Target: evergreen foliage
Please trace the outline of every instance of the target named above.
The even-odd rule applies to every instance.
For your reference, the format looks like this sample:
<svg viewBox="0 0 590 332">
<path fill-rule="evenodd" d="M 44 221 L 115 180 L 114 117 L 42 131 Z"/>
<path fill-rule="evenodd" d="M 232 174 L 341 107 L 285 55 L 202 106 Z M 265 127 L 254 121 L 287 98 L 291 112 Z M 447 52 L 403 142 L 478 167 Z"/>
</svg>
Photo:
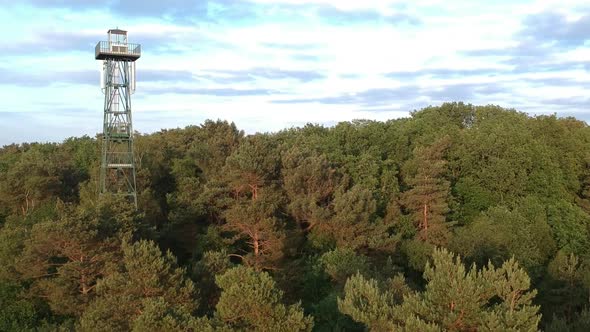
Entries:
<svg viewBox="0 0 590 332">
<path fill-rule="evenodd" d="M 253 269 L 245 267 L 236 267 L 217 277 L 216 282 L 222 292 L 216 307 L 216 317 L 224 327 L 232 330 L 247 331 L 311 331 L 313 324 L 312 317 L 305 315 L 299 304 L 285 306 L 282 302 L 283 292 L 277 288 L 271 276 L 265 272 L 258 272 Z"/>
<path fill-rule="evenodd" d="M 123 331 L 140 326 L 166 326 L 173 328 L 186 322 L 191 322 L 191 314 L 196 308 L 197 303 L 195 286 L 185 275 L 184 271 L 177 266 L 176 260 L 170 252 L 163 254 L 154 242 L 142 240 L 132 244 L 124 243 L 122 265 L 113 273 L 102 279 L 97 285 L 98 296 L 84 313 L 80 321 L 80 330 L 89 331 L 101 330 L 108 331 Z"/>
<path fill-rule="evenodd" d="M 534 116 L 492 105 L 476 106 L 460 103 L 447 103 L 411 112 L 410 117 L 382 122 L 365 120 L 338 123 L 332 127 L 311 124 L 274 133 L 246 135 L 231 122 L 206 120 L 202 125 L 135 135 L 139 210 L 118 195 L 97 195 L 100 141 L 92 137 L 70 138 L 61 143 L 16 143 L 0 149 L 0 331 L 366 331 L 586 331 L 590 329 L 590 126 L 583 121 L 553 116 Z"/>
<path fill-rule="evenodd" d="M 347 281 L 344 298 L 339 300 L 339 306 L 342 311 L 375 331 L 404 329 L 409 330 L 420 327 L 429 330 L 452 331 L 470 331 L 474 330 L 491 331 L 535 331 L 541 318 L 538 313 L 539 307 L 531 304 L 536 291 L 529 291 L 530 280 L 524 270 L 520 268 L 514 259 L 507 260 L 499 269 L 490 264 L 478 271 L 475 266 L 467 269 L 458 257 L 444 249 L 436 249 L 432 256 L 433 262 L 426 265 L 424 276 L 427 283 L 424 291 L 414 291 L 404 296 L 400 305 L 396 299 L 396 294 L 400 289 L 381 289 L 376 281 L 357 275 Z"/>
</svg>

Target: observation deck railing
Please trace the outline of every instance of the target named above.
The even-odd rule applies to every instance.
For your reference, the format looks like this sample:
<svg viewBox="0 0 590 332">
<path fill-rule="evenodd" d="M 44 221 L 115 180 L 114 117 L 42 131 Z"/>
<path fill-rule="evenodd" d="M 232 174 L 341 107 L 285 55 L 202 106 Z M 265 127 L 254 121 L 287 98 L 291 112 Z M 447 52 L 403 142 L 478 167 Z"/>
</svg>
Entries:
<svg viewBox="0 0 590 332">
<path fill-rule="evenodd" d="M 101 41 L 96 44 L 95 50 L 95 59 L 99 60 L 103 60 L 108 58 L 119 59 L 123 59 L 133 61 L 138 59 L 141 55 L 141 45 L 132 43 L 121 43 L 115 42 Z"/>
</svg>

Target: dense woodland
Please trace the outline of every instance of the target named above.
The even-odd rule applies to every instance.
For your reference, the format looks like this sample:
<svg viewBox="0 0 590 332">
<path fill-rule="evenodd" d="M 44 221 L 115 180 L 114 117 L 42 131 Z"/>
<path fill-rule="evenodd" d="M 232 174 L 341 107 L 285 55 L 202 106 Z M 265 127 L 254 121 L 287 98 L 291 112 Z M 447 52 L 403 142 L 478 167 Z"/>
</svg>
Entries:
<svg viewBox="0 0 590 332">
<path fill-rule="evenodd" d="M 97 196 L 100 142 L 91 137 L 71 138 L 61 143 L 7 145 L 0 149 L 0 331 L 234 331 L 590 331 L 590 128 L 584 121 L 553 116 L 535 116 L 498 107 L 449 103 L 412 112 L 410 117 L 382 122 L 360 120 L 327 127 L 312 124 L 275 133 L 246 135 L 233 124 L 217 121 L 145 135 L 137 134 L 135 142 L 139 209 L 120 196 Z"/>
</svg>

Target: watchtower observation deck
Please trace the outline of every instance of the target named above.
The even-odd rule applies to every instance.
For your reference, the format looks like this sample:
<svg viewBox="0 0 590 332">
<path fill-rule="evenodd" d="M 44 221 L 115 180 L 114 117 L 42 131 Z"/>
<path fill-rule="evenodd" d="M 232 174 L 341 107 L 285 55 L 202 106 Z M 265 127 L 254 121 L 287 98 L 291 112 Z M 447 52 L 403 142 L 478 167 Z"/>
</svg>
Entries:
<svg viewBox="0 0 590 332">
<path fill-rule="evenodd" d="M 98 42 L 95 48 L 95 60 L 105 60 L 109 59 L 116 60 L 129 61 L 133 62 L 140 58 L 141 54 L 141 45 L 139 44 L 128 43 L 127 38 L 127 31 L 118 29 L 110 29 L 108 32 L 108 41 L 102 41 Z"/>
</svg>

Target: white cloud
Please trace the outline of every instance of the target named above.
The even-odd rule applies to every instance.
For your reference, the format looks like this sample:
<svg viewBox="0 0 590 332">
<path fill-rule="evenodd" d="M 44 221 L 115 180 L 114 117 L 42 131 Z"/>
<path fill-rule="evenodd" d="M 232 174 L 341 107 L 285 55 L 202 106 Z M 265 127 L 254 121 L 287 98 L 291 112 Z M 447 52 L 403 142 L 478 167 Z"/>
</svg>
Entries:
<svg viewBox="0 0 590 332">
<path fill-rule="evenodd" d="M 106 10 L 77 11 L 71 10 L 47 10 L 40 16 L 28 7 L 15 5 L 0 13 L 0 27 L 21 31 L 0 41 L 0 47 L 22 43 L 40 43 L 45 33 L 54 36 L 73 34 L 85 40 L 106 37 L 106 30 L 117 25 L 129 31 L 130 41 L 142 43 L 143 55 L 137 66 L 139 72 L 146 70 L 188 71 L 200 78 L 219 70 L 242 72 L 257 68 L 311 72 L 322 76 L 304 81 L 296 77 L 272 78 L 252 75 L 252 80 L 227 81 L 201 80 L 174 82 L 138 82 L 138 89 L 132 100 L 139 131 L 157 130 L 160 126 L 167 127 L 199 122 L 207 118 L 231 120 L 248 131 L 278 130 L 287 126 L 309 122 L 330 123 L 358 118 L 384 119 L 402 116 L 408 111 L 442 98 L 428 95 L 428 91 L 453 87 L 459 95 L 462 85 L 473 103 L 499 103 L 508 107 L 517 106 L 532 112 L 561 112 L 565 106 L 542 102 L 590 95 L 588 66 L 548 70 L 537 66 L 583 62 L 590 57 L 588 47 L 573 48 L 539 54 L 523 49 L 523 57 L 515 58 L 514 48 L 520 45 L 519 33 L 527 15 L 558 11 L 571 20 L 580 19 L 587 1 L 575 0 L 565 3 L 556 0 L 479 2 L 467 0 L 454 1 L 306 0 L 254 0 L 260 7 L 261 17 L 232 21 L 181 23 L 156 17 L 125 17 L 117 16 Z M 0 112 L 19 110 L 36 113 L 42 125 L 61 105 L 69 108 L 96 109 L 96 129 L 100 129 L 102 102 L 97 76 L 97 87 L 57 83 L 44 86 L 12 86 L 10 82 L 0 82 Z M 0 69 L 15 70 L 24 74 L 47 75 L 54 72 L 59 82 L 59 72 L 93 70 L 97 69 L 91 44 L 87 52 L 63 50 L 40 54 L 33 49 L 29 52 L 7 56 Z M 372 89 L 411 89 L 425 90 L 397 100 L 385 98 L 378 106 L 308 102 L 297 104 L 277 104 L 275 100 L 309 100 L 359 94 Z M 420 24 L 395 24 L 368 19 L 363 23 L 335 24 L 327 17 L 319 17 L 316 5 L 333 7 L 351 14 L 359 10 L 373 10 L 382 15 L 404 14 L 420 19 Z M 172 92 L 177 89 L 267 90 L 280 92 L 272 95 L 238 96 L 212 96 L 153 92 L 161 88 Z M 390 72 L 429 72 L 442 69 L 464 73 L 453 75 L 413 75 L 385 76 Z M 497 87 L 485 93 L 466 91 L 482 84 Z M 467 55 L 472 50 L 496 50 L 493 56 Z M 47 126 L 58 126 L 64 118 L 56 117 Z M 584 111 L 570 105 L 569 114 Z M 284 5 L 291 6 L 289 11 L 277 10 Z M 74 49 L 84 49 L 85 45 L 70 45 Z M 524 68 L 514 73 L 515 63 Z M 80 126 L 82 135 L 88 127 Z"/>
</svg>

